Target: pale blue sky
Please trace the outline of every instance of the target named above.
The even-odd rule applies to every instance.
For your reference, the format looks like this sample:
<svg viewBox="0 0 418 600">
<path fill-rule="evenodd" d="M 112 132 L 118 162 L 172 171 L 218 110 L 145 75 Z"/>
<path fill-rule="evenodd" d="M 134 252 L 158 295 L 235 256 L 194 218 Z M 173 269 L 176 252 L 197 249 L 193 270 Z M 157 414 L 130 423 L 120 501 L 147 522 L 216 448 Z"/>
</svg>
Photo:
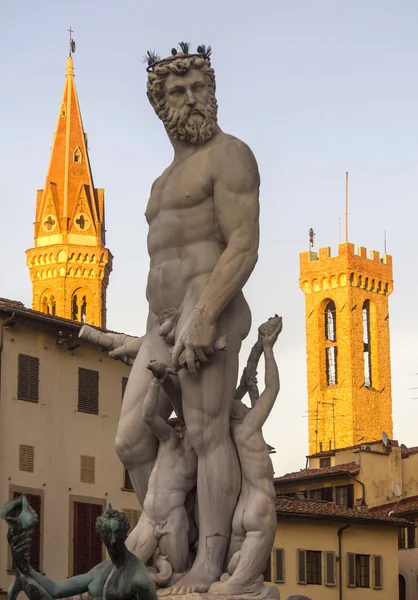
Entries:
<svg viewBox="0 0 418 600">
<path fill-rule="evenodd" d="M 331 246 L 335 254 L 338 241 L 338 217 L 344 214 L 345 170 L 350 172 L 350 242 L 382 251 L 384 234 L 387 229 L 388 251 L 394 258 L 395 290 L 390 300 L 395 437 L 409 445 L 418 444 L 418 390 L 407 389 L 418 385 L 418 318 L 417 236 L 418 222 L 418 35 L 418 3 L 414 0 L 352 0 L 346 3 L 339 0 L 215 0 L 207 2 L 76 0 L 64 3 L 53 0 L 4 0 L 0 10 L 2 33 L 0 40 L 0 192 L 2 215 L 0 278 L 0 295 L 31 304 L 31 287 L 24 253 L 32 244 L 36 189 L 43 187 L 64 79 L 69 24 L 73 27 L 77 48 L 74 59 L 77 86 L 85 128 L 89 135 L 90 155 L 96 186 L 105 188 L 107 219 L 107 243 L 115 258 L 108 296 L 108 327 L 141 335 L 147 314 L 144 293 L 148 264 L 144 211 L 151 183 L 171 160 L 172 149 L 144 94 L 146 75 L 141 57 L 149 47 L 166 55 L 177 41 L 211 44 L 217 78 L 220 126 L 248 143 L 256 154 L 261 174 L 261 245 L 259 263 L 245 289 L 253 314 L 253 331 L 243 346 L 244 359 L 255 338 L 257 325 L 275 311 L 283 315 L 284 329 L 276 350 L 283 388 L 265 430 L 267 441 L 276 447 L 275 466 L 277 474 L 304 467 L 307 450 L 307 406 L 303 293 L 298 288 L 299 252 L 307 249 L 309 226 L 315 229 L 317 246 Z"/>
</svg>

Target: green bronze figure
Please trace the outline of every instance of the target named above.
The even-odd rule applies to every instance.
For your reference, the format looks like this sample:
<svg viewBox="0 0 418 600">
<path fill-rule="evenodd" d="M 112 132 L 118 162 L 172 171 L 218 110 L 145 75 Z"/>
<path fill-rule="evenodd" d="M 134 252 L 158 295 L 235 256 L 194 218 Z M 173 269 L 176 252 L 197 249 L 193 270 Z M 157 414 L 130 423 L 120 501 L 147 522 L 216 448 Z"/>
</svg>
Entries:
<svg viewBox="0 0 418 600">
<path fill-rule="evenodd" d="M 36 513 L 30 506 L 25 496 L 20 496 L 0 508 L 0 517 L 5 519 L 9 525 L 8 538 L 16 570 L 16 579 L 9 589 L 8 596 L 9 600 L 15 600 L 22 590 L 30 600 L 47 600 L 67 598 L 87 593 L 91 600 L 157 600 L 155 587 L 143 562 L 127 550 L 125 543 L 129 528 L 129 523 L 125 515 L 109 506 L 105 512 L 96 519 L 96 529 L 107 548 L 110 559 L 99 564 L 85 574 L 72 577 L 57 583 L 32 569 L 29 564 L 29 552 L 32 531 L 38 520 Z"/>
</svg>

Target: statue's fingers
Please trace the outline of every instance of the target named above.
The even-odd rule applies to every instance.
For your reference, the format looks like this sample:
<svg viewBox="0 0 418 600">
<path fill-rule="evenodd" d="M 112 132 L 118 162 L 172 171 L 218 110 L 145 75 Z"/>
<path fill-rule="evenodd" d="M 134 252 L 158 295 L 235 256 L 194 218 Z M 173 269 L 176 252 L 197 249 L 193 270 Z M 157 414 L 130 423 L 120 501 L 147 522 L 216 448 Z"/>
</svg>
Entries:
<svg viewBox="0 0 418 600">
<path fill-rule="evenodd" d="M 172 362 L 175 367 L 179 367 L 179 360 L 182 353 L 184 349 L 184 345 L 181 339 L 180 338 L 173 348 L 172 353 Z"/>
<path fill-rule="evenodd" d="M 192 348 L 188 347 L 186 349 L 186 357 L 187 367 L 190 373 L 194 375 L 197 375 L 197 371 L 195 361 L 196 356 L 194 351 Z"/>
<path fill-rule="evenodd" d="M 203 346 L 202 349 L 206 356 L 209 357 L 215 354 L 215 348 L 209 345 L 210 346 Z"/>
<path fill-rule="evenodd" d="M 208 357 L 207 356 L 202 348 L 196 348 L 195 351 L 195 353 L 200 363 L 208 363 L 209 361 Z"/>
</svg>

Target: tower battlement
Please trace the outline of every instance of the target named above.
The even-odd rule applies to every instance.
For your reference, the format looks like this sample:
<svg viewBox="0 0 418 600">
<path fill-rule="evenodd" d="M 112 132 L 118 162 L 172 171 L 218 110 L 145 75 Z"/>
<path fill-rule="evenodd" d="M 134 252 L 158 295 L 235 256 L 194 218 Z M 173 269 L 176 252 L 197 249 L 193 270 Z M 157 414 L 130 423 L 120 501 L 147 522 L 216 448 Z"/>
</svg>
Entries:
<svg viewBox="0 0 418 600">
<path fill-rule="evenodd" d="M 369 291 L 386 295 L 390 294 L 393 290 L 392 256 L 385 254 L 381 257 L 379 251 L 371 250 L 368 255 L 367 248 L 361 246 L 356 249 L 353 243 L 343 243 L 338 245 L 338 252 L 337 256 L 332 256 L 330 247 L 320 248 L 318 252 L 309 251 L 300 253 L 300 287 L 306 293 L 332 288 L 350 286 L 359 287 Z"/>
</svg>

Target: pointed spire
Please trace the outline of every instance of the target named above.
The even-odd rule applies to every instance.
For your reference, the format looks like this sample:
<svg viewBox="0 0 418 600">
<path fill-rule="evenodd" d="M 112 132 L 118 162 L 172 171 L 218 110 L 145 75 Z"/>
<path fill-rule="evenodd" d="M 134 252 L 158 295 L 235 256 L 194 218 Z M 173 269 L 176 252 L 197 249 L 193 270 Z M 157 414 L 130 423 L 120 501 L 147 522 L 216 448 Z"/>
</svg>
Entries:
<svg viewBox="0 0 418 600">
<path fill-rule="evenodd" d="M 43 206 L 47 200 L 49 183 L 53 182 L 56 186 L 59 213 L 57 216 L 60 221 L 64 243 L 67 235 L 74 231 L 78 234 L 83 234 L 96 237 L 95 243 L 104 245 L 103 214 L 103 208 L 100 204 L 101 191 L 95 189 L 88 155 L 87 138 L 83 126 L 75 82 L 73 59 L 70 55 L 66 63 L 65 84 L 59 112 L 43 197 L 40 208 L 42 213 Z M 37 214 L 37 221 L 40 225 L 43 214 Z"/>
<path fill-rule="evenodd" d="M 84 130 L 76 88 L 72 53 L 76 49 L 70 32 L 70 51 L 66 63 L 65 81 L 44 189 L 38 190 L 34 231 L 34 248 L 27 251 L 27 261 L 33 285 L 33 308 L 46 312 L 53 311 L 56 315 L 105 327 L 106 311 L 106 289 L 112 266 L 112 255 L 105 247 L 104 204 L 104 189 L 95 189 L 88 154 L 87 136 Z M 47 268 L 42 265 L 61 263 Z"/>
</svg>

